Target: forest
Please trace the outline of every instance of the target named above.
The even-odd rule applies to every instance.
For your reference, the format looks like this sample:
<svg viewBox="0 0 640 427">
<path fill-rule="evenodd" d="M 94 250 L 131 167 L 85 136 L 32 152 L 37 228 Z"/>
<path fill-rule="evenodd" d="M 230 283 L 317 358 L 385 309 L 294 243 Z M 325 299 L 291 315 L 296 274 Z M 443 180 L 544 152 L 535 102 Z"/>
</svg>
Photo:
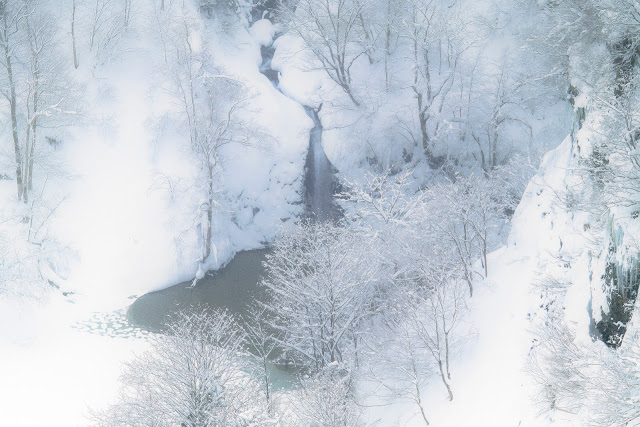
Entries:
<svg viewBox="0 0 640 427">
<path fill-rule="evenodd" d="M 640 257 L 640 0 L 0 0 L 0 424 L 16 426 L 310 426 L 640 426 L 640 325 L 637 317 Z"/>
</svg>

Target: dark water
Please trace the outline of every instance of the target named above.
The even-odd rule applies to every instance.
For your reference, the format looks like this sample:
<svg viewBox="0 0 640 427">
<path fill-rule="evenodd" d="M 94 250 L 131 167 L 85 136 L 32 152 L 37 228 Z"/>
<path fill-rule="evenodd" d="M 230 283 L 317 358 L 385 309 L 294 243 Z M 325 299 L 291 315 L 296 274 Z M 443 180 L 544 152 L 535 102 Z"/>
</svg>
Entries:
<svg viewBox="0 0 640 427">
<path fill-rule="evenodd" d="M 174 316 L 180 312 L 200 311 L 204 309 L 224 309 L 239 319 L 248 313 L 252 304 L 258 301 L 265 301 L 266 293 L 259 285 L 264 269 L 262 265 L 268 250 L 261 249 L 240 252 L 222 269 L 208 274 L 191 289 L 191 281 L 181 283 L 168 288 L 143 295 L 130 306 L 127 315 L 129 322 L 135 327 L 154 332 L 164 332 Z M 298 371 L 282 365 L 271 364 L 269 368 L 272 384 L 277 389 L 290 388 L 296 384 Z"/>
<path fill-rule="evenodd" d="M 279 76 L 277 71 L 271 68 L 272 60 L 275 53 L 275 48 L 272 44 L 271 46 L 261 46 L 261 54 L 263 59 L 262 63 L 259 68 L 260 73 L 266 76 L 275 88 L 279 90 L 278 86 L 279 84 Z"/>
<path fill-rule="evenodd" d="M 258 20 L 265 18 L 269 19 L 273 19 L 277 10 L 279 3 L 283 0 L 263 0 L 254 7 L 251 12 L 251 19 L 252 23 Z"/>
<path fill-rule="evenodd" d="M 151 331 L 159 332 L 164 330 L 171 316 L 181 311 L 202 307 L 207 308 L 225 309 L 237 316 L 246 315 L 251 304 L 256 301 L 262 301 L 265 295 L 258 285 L 264 270 L 262 264 L 268 251 L 264 249 L 240 252 L 222 269 L 208 274 L 202 279 L 198 281 L 196 286 L 191 288 L 191 281 L 178 284 L 162 290 L 146 294 L 137 299 L 130 307 L 128 311 L 128 316 L 131 323 Z"/>
</svg>

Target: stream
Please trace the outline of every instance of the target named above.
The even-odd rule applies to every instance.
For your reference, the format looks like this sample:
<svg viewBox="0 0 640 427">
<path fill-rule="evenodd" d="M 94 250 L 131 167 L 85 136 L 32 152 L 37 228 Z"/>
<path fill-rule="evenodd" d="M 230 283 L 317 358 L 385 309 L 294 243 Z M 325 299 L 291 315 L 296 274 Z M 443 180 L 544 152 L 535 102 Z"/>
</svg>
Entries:
<svg viewBox="0 0 640 427">
<path fill-rule="evenodd" d="M 260 281 L 264 271 L 263 262 L 269 249 L 260 249 L 240 252 L 225 266 L 218 271 L 208 272 L 193 288 L 190 280 L 165 289 L 149 293 L 140 297 L 128 308 L 127 319 L 134 327 L 153 332 L 160 332 L 166 331 L 167 325 L 178 312 L 208 309 L 224 309 L 239 319 L 248 313 L 252 304 L 266 301 L 266 291 L 260 287 Z M 304 194 L 306 217 L 313 221 L 336 220 L 340 214 L 332 198 L 339 191 L 335 178 L 335 169 L 326 156 L 322 143 L 322 125 L 318 113 L 320 109 L 303 106 L 308 116 L 313 120 L 314 126 L 310 133 L 309 148 L 305 165 Z M 298 373 L 295 369 L 273 363 L 270 367 L 272 384 L 275 389 L 289 389 L 298 383 Z M 268 78 L 277 90 L 279 90 L 278 72 L 270 68 L 275 49 L 271 46 L 262 48 L 263 62 L 259 71 Z"/>
<path fill-rule="evenodd" d="M 340 192 L 340 187 L 335 177 L 337 170 L 331 163 L 326 155 L 322 141 L 323 127 L 319 115 L 322 105 L 316 108 L 301 104 L 308 116 L 312 119 L 314 126 L 310 131 L 309 144 L 305 166 L 304 188 L 305 186 L 304 200 L 306 208 L 306 216 L 311 220 L 324 221 L 335 220 L 339 218 L 341 213 L 334 201 L 334 195 Z M 282 93 L 279 88 L 279 73 L 271 68 L 272 61 L 275 51 L 272 42 L 272 46 L 261 46 L 261 52 L 263 60 L 259 69 L 262 74 L 266 76 L 276 89 Z"/>
</svg>

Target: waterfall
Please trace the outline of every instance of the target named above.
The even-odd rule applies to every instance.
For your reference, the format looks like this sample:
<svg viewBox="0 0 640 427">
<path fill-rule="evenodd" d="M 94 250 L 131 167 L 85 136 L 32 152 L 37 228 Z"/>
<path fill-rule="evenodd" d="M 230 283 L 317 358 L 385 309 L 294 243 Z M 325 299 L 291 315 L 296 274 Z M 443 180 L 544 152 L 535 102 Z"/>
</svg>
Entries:
<svg viewBox="0 0 640 427">
<path fill-rule="evenodd" d="M 339 190 L 335 177 L 336 170 L 327 157 L 322 142 L 323 127 L 318 114 L 322 106 L 316 109 L 303 105 L 306 113 L 313 120 L 314 126 L 310 133 L 309 147 L 305 167 L 304 187 L 305 191 L 304 195 L 306 210 L 306 216 L 313 220 L 324 221 L 335 219 L 339 216 L 339 210 L 334 202 L 333 197 Z M 272 45 L 268 47 L 262 46 L 261 51 L 263 62 L 258 70 L 269 79 L 275 88 L 279 90 L 278 72 L 271 68 L 271 62 L 276 49 Z"/>
<path fill-rule="evenodd" d="M 334 173 L 335 169 L 327 157 L 322 144 L 322 125 L 318 115 L 318 111 L 309 107 L 305 107 L 305 111 L 314 122 L 314 127 L 311 131 L 310 135 L 309 150 L 307 155 L 305 181 L 305 196 L 308 215 L 313 219 L 320 221 L 324 221 L 335 219 L 337 215 L 337 210 L 333 198 L 335 192 Z"/>
</svg>

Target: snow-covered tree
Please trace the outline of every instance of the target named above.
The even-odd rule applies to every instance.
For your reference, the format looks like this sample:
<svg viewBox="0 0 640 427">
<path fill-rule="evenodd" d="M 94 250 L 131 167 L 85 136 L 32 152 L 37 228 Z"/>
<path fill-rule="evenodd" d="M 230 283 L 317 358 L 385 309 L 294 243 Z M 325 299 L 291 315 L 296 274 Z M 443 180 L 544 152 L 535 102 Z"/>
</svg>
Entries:
<svg viewBox="0 0 640 427">
<path fill-rule="evenodd" d="M 382 174 L 368 174 L 360 181 L 346 182 L 347 191 L 341 195 L 344 205 L 348 224 L 371 243 L 370 262 L 378 262 L 380 271 L 380 288 L 385 290 L 385 300 L 397 291 L 398 286 L 411 285 L 416 267 L 430 246 L 432 236 L 426 223 L 426 193 L 415 188 L 411 172 L 406 172 L 394 175 L 387 172 Z"/>
<path fill-rule="evenodd" d="M 263 392 L 266 400 L 267 408 L 270 413 L 273 411 L 273 394 L 271 374 L 269 364 L 279 350 L 277 344 L 277 338 L 274 331 L 269 325 L 268 317 L 269 311 L 264 307 L 255 306 L 250 309 L 247 315 L 242 317 L 242 324 L 243 328 L 246 332 L 246 340 L 249 347 L 249 351 L 255 355 L 260 365 L 259 369 Z"/>
<path fill-rule="evenodd" d="M 427 353 L 420 347 L 420 343 L 415 337 L 411 325 L 398 318 L 385 323 L 385 334 L 380 334 L 381 338 L 374 342 L 371 349 L 373 364 L 372 362 L 370 377 L 380 384 L 382 390 L 377 393 L 386 401 L 393 402 L 407 400 L 416 405 L 425 424 L 429 426 L 429 421 L 426 407 L 428 403 L 424 394 L 424 388 L 435 371 L 432 361 Z"/>
<path fill-rule="evenodd" d="M 79 3 L 78 6 L 82 5 L 82 10 L 75 9 L 74 18 L 76 12 L 80 12 L 80 21 L 86 42 L 88 51 L 94 54 L 96 58 L 105 59 L 117 55 L 117 46 L 129 24 L 131 19 L 131 0 L 120 0 L 116 1 L 102 0 L 91 0 L 91 1 Z"/>
<path fill-rule="evenodd" d="M 376 249 L 376 259 L 388 269 L 390 282 L 408 282 L 410 287 L 419 275 L 421 266 L 428 265 L 434 254 L 449 251 L 458 261 L 455 268 L 461 269 L 468 284 L 470 293 L 473 294 L 473 281 L 480 277 L 473 265 L 480 259 L 486 277 L 488 273 L 488 254 L 500 241 L 500 232 L 505 220 L 504 212 L 508 205 L 508 188 L 497 180 L 478 176 L 458 177 L 455 182 L 435 184 L 424 190 L 418 189 L 412 181 L 410 171 L 394 176 L 387 174 L 366 176 L 363 182 L 347 183 L 349 189 L 342 197 L 345 203 L 346 213 L 351 226 L 368 236 Z"/>
<path fill-rule="evenodd" d="M 246 111 L 251 97 L 245 85 L 240 81 L 224 73 L 207 52 L 199 33 L 201 22 L 198 17 L 188 5 L 173 5 L 176 18 L 162 21 L 170 26 L 160 29 L 169 64 L 172 98 L 176 102 L 178 113 L 176 118 L 182 125 L 189 138 L 188 150 L 198 171 L 196 186 L 200 200 L 195 222 L 199 231 L 200 258 L 199 262 L 200 266 L 207 263 L 214 249 L 212 229 L 215 209 L 218 205 L 217 198 L 221 190 L 220 177 L 223 168 L 222 155 L 222 147 L 232 144 L 247 145 L 251 143 L 252 126 L 248 121 Z"/>
<path fill-rule="evenodd" d="M 495 74 L 476 76 L 476 80 L 480 80 L 473 89 L 469 102 L 469 115 L 466 119 L 466 138 L 472 139 L 476 146 L 481 168 L 487 178 L 516 151 L 528 153 L 533 130 L 526 119 L 527 115 L 525 108 L 526 102 L 525 82 L 518 82 L 512 70 L 514 66 L 513 61 L 508 55 L 502 55 L 501 64 Z"/>
<path fill-rule="evenodd" d="M 332 363 L 325 367 L 323 371 L 303 382 L 302 386 L 294 396 L 294 408 L 293 412 L 296 416 L 295 425 L 309 427 L 356 427 L 365 425 L 362 408 L 357 405 L 353 380 L 348 370 L 341 369 L 337 363 Z"/>
<path fill-rule="evenodd" d="M 575 334 L 569 329 L 561 318 L 554 318 L 535 329 L 539 335 L 538 342 L 530 358 L 528 366 L 533 379 L 540 385 L 538 397 L 545 409 L 558 410 L 571 413 L 577 413 L 583 406 L 588 399 L 588 389 L 589 377 L 585 369 L 589 363 L 586 357 L 588 351 L 583 347 L 575 342 Z"/>
<path fill-rule="evenodd" d="M 428 407 L 429 403 L 425 395 L 425 388 L 436 374 L 445 386 L 449 399 L 454 399 L 451 384 L 451 361 L 460 350 L 460 345 L 470 334 L 462 323 L 467 310 L 465 286 L 462 275 L 453 263 L 447 262 L 446 254 L 440 253 L 438 258 L 429 265 L 423 267 L 421 279 L 415 283 L 413 289 L 404 287 L 404 292 L 393 301 L 393 310 L 385 315 L 382 322 L 383 331 L 373 340 L 369 342 L 369 377 L 380 385 L 376 393 L 387 402 L 406 401 L 415 404 L 425 425 L 429 425 Z"/>
<path fill-rule="evenodd" d="M 464 272 L 464 276 L 468 284 L 471 296 L 473 292 L 473 282 L 476 278 L 474 274 L 474 263 L 480 258 L 485 278 L 489 274 L 488 261 L 488 254 L 500 241 L 500 229 L 505 220 L 504 213 L 507 206 L 508 189 L 497 180 L 473 176 L 459 178 L 454 182 L 446 184 L 438 184 L 428 189 L 429 212 L 440 220 L 432 224 L 435 231 L 442 238 L 441 242 L 447 242 L 449 247 L 454 251 Z"/>
<path fill-rule="evenodd" d="M 451 377 L 450 361 L 456 347 L 466 337 L 461 331 L 461 324 L 466 308 L 466 298 L 461 274 L 448 263 L 440 262 L 424 271 L 423 281 L 420 285 L 426 287 L 409 295 L 406 320 L 414 337 L 418 342 L 417 346 L 428 354 L 437 367 L 441 379 L 447 390 L 449 399 L 453 401 L 453 394 L 450 383 Z"/>
<path fill-rule="evenodd" d="M 377 266 L 369 260 L 365 241 L 347 230 L 328 223 L 304 223 L 283 231 L 274 244 L 272 253 L 268 255 L 265 263 L 266 277 L 263 282 L 271 296 L 268 307 L 273 319 L 273 326 L 283 333 L 281 344 L 289 357 L 316 372 L 320 372 L 330 363 L 347 364 L 356 363 L 358 347 L 367 331 L 368 321 L 372 315 Z"/>
<path fill-rule="evenodd" d="M 245 426 L 261 420 L 267 422 L 256 394 L 258 387 L 250 377 L 241 355 L 245 338 L 231 316 L 223 312 L 197 312 L 190 314 L 182 314 L 171 324 L 167 335 L 153 335 L 150 339 L 151 349 L 127 364 L 122 379 L 124 383 L 120 400 L 106 411 L 96 415 L 97 425 L 112 426 L 128 426 L 132 425 L 204 427 L 209 426 Z"/>
</svg>

